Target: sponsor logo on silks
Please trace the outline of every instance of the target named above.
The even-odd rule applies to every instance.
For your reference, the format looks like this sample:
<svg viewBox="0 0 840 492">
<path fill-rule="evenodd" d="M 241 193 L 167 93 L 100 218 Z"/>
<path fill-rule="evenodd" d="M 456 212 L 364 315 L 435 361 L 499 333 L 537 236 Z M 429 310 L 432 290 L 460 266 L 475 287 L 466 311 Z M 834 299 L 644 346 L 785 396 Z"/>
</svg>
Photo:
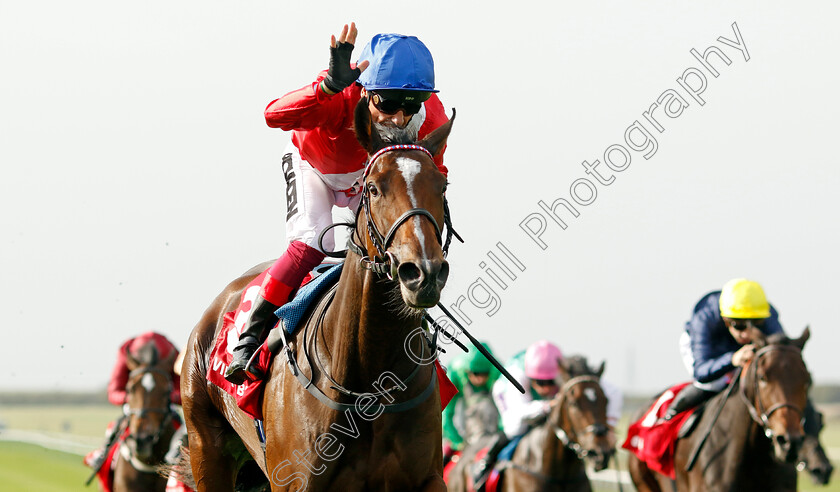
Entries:
<svg viewBox="0 0 840 492">
<path fill-rule="evenodd" d="M 297 203 L 296 180 L 292 164 L 292 157 L 291 153 L 286 153 L 282 159 L 282 165 L 284 176 L 287 186 L 286 192 L 287 204 L 287 221 L 297 213 Z"/>
</svg>

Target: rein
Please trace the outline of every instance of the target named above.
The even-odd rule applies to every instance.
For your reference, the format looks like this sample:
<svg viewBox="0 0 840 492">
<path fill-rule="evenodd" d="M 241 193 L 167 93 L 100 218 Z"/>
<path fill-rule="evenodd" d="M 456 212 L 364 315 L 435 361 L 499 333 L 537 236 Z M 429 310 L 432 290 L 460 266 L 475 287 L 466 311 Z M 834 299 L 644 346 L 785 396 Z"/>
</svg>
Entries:
<svg viewBox="0 0 840 492">
<path fill-rule="evenodd" d="M 324 405 L 334 410 L 341 411 L 352 410 L 357 407 L 355 403 L 343 403 L 332 399 L 314 384 L 314 370 L 315 366 L 312 361 L 312 357 L 308 350 L 306 341 L 309 336 L 309 324 L 304 330 L 302 343 L 304 356 L 310 368 L 312 375 L 308 378 L 304 376 L 296 359 L 295 353 L 286 339 L 285 327 L 281 325 L 272 332 L 277 332 L 282 342 L 282 350 L 286 357 L 289 369 L 304 388 Z M 330 388 L 343 395 L 356 398 L 367 397 L 380 398 L 384 397 L 393 403 L 394 397 L 390 394 L 399 389 L 405 389 L 398 385 L 375 392 L 356 392 L 343 387 L 330 376 L 319 359 L 315 358 L 319 369 L 326 379 L 331 383 Z M 419 405 L 429 398 L 434 391 L 436 380 L 436 372 L 432 371 L 429 382 L 423 391 L 416 396 L 404 402 L 387 404 L 381 403 L 384 413 L 396 413 L 411 409 Z M 327 296 L 322 300 L 315 326 L 313 335 L 317 347 L 317 335 L 323 325 L 325 315 L 335 296 L 337 286 L 333 286 Z M 423 350 L 421 360 L 426 360 L 426 350 L 430 349 L 434 353 L 437 342 L 437 330 L 431 341 L 423 334 L 426 343 L 422 345 Z M 418 363 L 406 379 L 400 380 L 404 385 L 412 380 L 418 374 L 422 364 Z"/>
<path fill-rule="evenodd" d="M 758 362 L 761 357 L 774 350 L 794 351 L 801 354 L 800 349 L 789 345 L 768 345 L 757 351 L 754 358 L 749 364 L 746 371 L 741 372 L 741 380 L 747 379 L 752 380 L 752 387 L 755 394 L 755 399 L 757 406 L 747 397 L 746 392 L 747 380 L 741 382 L 740 394 L 745 405 L 751 417 L 762 429 L 766 437 L 773 439 L 774 433 L 770 427 L 769 418 L 776 411 L 783 408 L 790 408 L 797 412 L 804 419 L 804 410 L 790 403 L 786 402 L 777 403 L 765 410 L 763 402 L 759 395 L 758 380 L 756 376 Z"/>
</svg>

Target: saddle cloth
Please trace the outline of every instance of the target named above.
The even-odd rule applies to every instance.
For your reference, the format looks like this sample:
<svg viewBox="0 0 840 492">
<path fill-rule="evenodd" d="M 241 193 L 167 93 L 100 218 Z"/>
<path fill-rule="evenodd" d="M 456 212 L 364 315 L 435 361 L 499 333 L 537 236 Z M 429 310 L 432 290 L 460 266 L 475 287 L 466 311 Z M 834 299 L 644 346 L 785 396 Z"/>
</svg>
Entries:
<svg viewBox="0 0 840 492">
<path fill-rule="evenodd" d="M 253 381 L 247 380 L 242 385 L 234 385 L 225 379 L 224 375 L 233 357 L 233 349 L 239 340 L 239 336 L 248 318 L 248 312 L 257 296 L 266 273 L 263 272 L 248 284 L 243 291 L 239 305 L 236 310 L 225 314 L 222 328 L 217 335 L 211 354 L 206 379 L 234 397 L 239 408 L 255 419 L 262 420 L 262 403 L 264 380 Z M 281 319 L 287 335 L 292 336 L 304 320 L 313 303 L 317 301 L 324 292 L 337 283 L 344 263 L 330 265 L 325 264 L 318 267 L 305 279 L 303 284 L 290 302 L 280 307 L 275 313 Z M 436 359 L 435 364 L 440 387 L 442 407 L 458 392 L 446 375 L 444 370 Z M 267 374 L 273 357 L 267 340 L 259 348 L 255 357 L 257 367 Z"/>
<path fill-rule="evenodd" d="M 665 391 L 639 420 L 630 425 L 626 439 L 622 447 L 632 452 L 652 470 L 675 479 L 674 460 L 674 452 L 678 434 L 684 422 L 693 414 L 696 409 L 690 409 L 678 414 L 668 421 L 662 419 L 671 403 L 679 392 L 691 382 L 677 384 Z"/>
</svg>

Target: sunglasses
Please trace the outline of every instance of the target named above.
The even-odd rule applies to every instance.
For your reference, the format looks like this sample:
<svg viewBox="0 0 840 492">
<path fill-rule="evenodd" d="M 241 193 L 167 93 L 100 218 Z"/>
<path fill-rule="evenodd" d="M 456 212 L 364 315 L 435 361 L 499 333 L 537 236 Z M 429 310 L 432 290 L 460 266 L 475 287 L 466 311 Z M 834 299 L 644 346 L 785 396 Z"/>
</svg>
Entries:
<svg viewBox="0 0 840 492">
<path fill-rule="evenodd" d="M 556 385 L 556 381 L 553 379 L 534 379 L 533 382 L 536 386 L 545 387 L 552 386 Z"/>
<path fill-rule="evenodd" d="M 489 376 L 489 372 L 474 372 L 470 371 L 469 374 L 476 377 L 485 377 Z"/>
<path fill-rule="evenodd" d="M 431 97 L 431 92 L 415 91 L 391 90 L 385 90 L 377 92 L 371 92 L 368 97 L 373 104 L 375 108 L 384 114 L 392 115 L 402 110 L 406 116 L 417 114 L 421 110 L 423 102 Z"/>
<path fill-rule="evenodd" d="M 738 332 L 744 331 L 751 327 L 759 328 L 764 325 L 765 319 L 759 319 L 736 320 L 733 319 L 729 325 L 732 329 Z"/>
</svg>

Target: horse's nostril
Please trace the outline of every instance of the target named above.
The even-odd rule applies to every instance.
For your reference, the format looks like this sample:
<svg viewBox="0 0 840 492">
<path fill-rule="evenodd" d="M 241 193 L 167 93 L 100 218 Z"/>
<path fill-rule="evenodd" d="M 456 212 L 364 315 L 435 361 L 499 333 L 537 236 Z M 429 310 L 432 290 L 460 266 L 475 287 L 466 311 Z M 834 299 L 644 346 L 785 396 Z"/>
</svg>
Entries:
<svg viewBox="0 0 840 492">
<path fill-rule="evenodd" d="M 423 272 L 416 264 L 409 262 L 402 262 L 398 268 L 398 276 L 400 281 L 408 287 L 411 288 L 418 286 L 423 281 Z"/>
<path fill-rule="evenodd" d="M 440 267 L 439 271 L 437 275 L 437 282 L 442 285 L 446 285 L 445 284 L 448 278 L 449 272 L 449 266 L 447 261 L 443 261 Z"/>
</svg>

